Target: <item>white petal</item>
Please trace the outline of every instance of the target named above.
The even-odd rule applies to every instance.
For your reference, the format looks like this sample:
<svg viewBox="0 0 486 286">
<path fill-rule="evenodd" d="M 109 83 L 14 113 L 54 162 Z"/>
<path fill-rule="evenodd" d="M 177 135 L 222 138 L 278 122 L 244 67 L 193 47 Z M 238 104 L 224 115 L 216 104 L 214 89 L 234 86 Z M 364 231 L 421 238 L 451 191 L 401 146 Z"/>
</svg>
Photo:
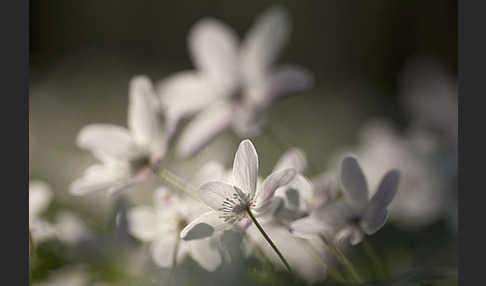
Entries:
<svg viewBox="0 0 486 286">
<path fill-rule="evenodd" d="M 92 124 L 82 128 L 77 137 L 77 145 L 82 148 L 86 149 L 90 151 L 101 160 L 105 162 L 116 161 L 127 161 L 131 158 L 137 155 L 140 151 L 130 133 L 127 129 L 115 125 L 105 124 Z"/>
<path fill-rule="evenodd" d="M 223 221 L 219 216 L 218 212 L 214 211 L 210 211 L 198 217 L 190 223 L 182 230 L 180 234 L 182 239 L 187 241 L 191 240 L 195 240 L 202 239 L 209 237 L 215 232 L 223 230 L 230 227 L 231 225 Z"/>
<path fill-rule="evenodd" d="M 152 244 L 151 248 L 152 256 L 153 260 L 161 267 L 167 268 L 171 268 L 173 260 L 174 249 L 176 245 L 176 241 L 177 237 L 176 237 L 170 233 L 166 234 L 168 235 L 161 236 L 156 240 Z M 179 251 L 180 253 L 180 248 Z M 179 259 L 179 254 L 178 257 Z"/>
<path fill-rule="evenodd" d="M 386 209 L 393 199 L 397 192 L 398 188 L 399 178 L 400 176 L 398 171 L 392 170 L 387 173 L 383 178 L 376 192 L 370 201 L 368 205 L 362 218 L 361 225 L 364 230 L 367 234 L 373 234 L 383 226 L 386 221 L 387 213 Z"/>
<path fill-rule="evenodd" d="M 268 176 L 263 183 L 261 187 L 256 195 L 255 200 L 255 211 L 262 212 L 269 204 L 275 192 L 278 188 L 286 185 L 294 179 L 297 173 L 294 168 L 290 168 L 275 172 Z"/>
<path fill-rule="evenodd" d="M 271 74 L 269 81 L 268 90 L 267 104 L 271 103 L 275 100 L 291 93 L 302 91 L 309 89 L 313 86 L 313 77 L 310 72 L 300 67 L 294 66 L 284 66 L 279 68 Z"/>
<path fill-rule="evenodd" d="M 82 177 L 73 182 L 70 187 L 70 193 L 74 195 L 84 195 L 92 192 L 106 190 L 114 192 L 121 190 L 129 186 L 133 183 L 133 178 L 129 176 L 129 171 L 126 169 L 97 164 L 89 167 L 85 170 Z"/>
<path fill-rule="evenodd" d="M 165 79 L 158 84 L 157 91 L 161 101 L 162 108 L 166 113 L 168 117 L 175 118 L 180 118 L 194 113 L 208 106 L 211 102 L 220 97 L 221 93 L 213 86 L 209 78 L 200 73 L 192 72 L 179 72 Z"/>
<path fill-rule="evenodd" d="M 82 238 L 87 238 L 91 235 L 90 231 L 81 219 L 81 218 L 70 212 L 64 211 L 58 214 L 56 218 L 56 226 L 55 224 L 57 238 L 61 241 L 68 244 L 73 244 L 79 242 Z"/>
<path fill-rule="evenodd" d="M 355 158 L 350 156 L 346 156 L 343 160 L 341 164 L 341 183 L 343 187 L 345 193 L 353 206 L 359 211 L 363 210 L 365 208 L 368 201 L 368 194 L 367 183 L 365 177 L 359 164 Z"/>
<path fill-rule="evenodd" d="M 195 240 L 187 242 L 190 248 L 192 258 L 202 267 L 208 271 L 212 271 L 216 270 L 219 265 L 221 264 L 222 260 L 220 253 L 217 247 L 217 240 L 210 238 Z"/>
<path fill-rule="evenodd" d="M 304 218 L 296 220 L 290 224 L 290 229 L 293 234 L 297 236 L 308 238 L 312 235 L 318 234 L 318 233 L 322 231 L 323 225 L 323 223 L 313 217 L 308 216 Z"/>
<path fill-rule="evenodd" d="M 241 63 L 245 79 L 247 82 L 255 82 L 263 79 L 268 68 L 276 59 L 284 46 L 288 40 L 290 32 L 290 20 L 285 10 L 280 7 L 273 7 L 262 14 L 257 20 L 245 38 L 241 53 Z"/>
<path fill-rule="evenodd" d="M 284 198 L 286 205 L 294 209 L 298 209 L 302 211 L 309 211 L 312 202 L 313 196 L 313 188 L 311 184 L 303 175 L 297 174 L 293 180 L 283 188 L 279 188 L 274 194 Z"/>
<path fill-rule="evenodd" d="M 338 232 L 337 232 L 335 237 L 336 241 L 340 244 L 346 243 L 350 243 L 351 245 L 355 245 L 360 243 L 363 239 L 364 238 L 364 234 L 361 230 L 356 227 L 352 226 L 346 226 Z"/>
<path fill-rule="evenodd" d="M 36 219 L 48 206 L 51 200 L 53 195 L 51 190 L 47 184 L 39 181 L 33 181 L 29 183 L 29 221 Z"/>
<path fill-rule="evenodd" d="M 162 136 L 161 132 L 161 128 L 157 111 L 157 106 L 154 106 L 155 99 L 155 92 L 150 79 L 144 76 L 135 76 L 130 82 L 130 96 L 128 114 L 128 125 L 133 135 L 135 141 L 138 145 L 147 147 L 151 150 L 153 145 L 157 140 L 159 144 Z"/>
<path fill-rule="evenodd" d="M 307 162 L 305 154 L 301 149 L 297 148 L 290 148 L 281 156 L 279 160 L 276 164 L 273 170 L 273 172 L 280 170 L 289 168 L 293 168 L 299 173 L 303 173 L 307 165 Z"/>
<path fill-rule="evenodd" d="M 221 84 L 225 88 L 229 88 L 233 86 L 235 82 L 238 65 L 238 41 L 236 33 L 229 27 L 223 23 L 215 19 L 206 18 L 197 22 L 189 33 L 188 42 L 189 48 L 193 62 L 199 69 L 213 78 L 214 82 Z"/>
<path fill-rule="evenodd" d="M 128 217 L 129 232 L 138 239 L 145 241 L 149 241 L 153 240 L 157 232 L 157 218 L 154 211 L 151 207 L 143 206 L 131 208 L 128 213 Z"/>
<path fill-rule="evenodd" d="M 231 125 L 232 117 L 232 109 L 231 105 L 224 103 L 216 103 L 200 113 L 186 126 L 180 137 L 178 144 L 178 152 L 181 157 L 186 158 L 191 156 L 199 151 L 213 139 Z"/>
<path fill-rule="evenodd" d="M 235 155 L 233 166 L 233 175 L 234 185 L 239 188 L 245 193 L 250 195 L 251 201 L 255 196 L 258 177 L 258 156 L 256 150 L 254 146 L 250 140 L 246 139 L 241 142 Z"/>
</svg>

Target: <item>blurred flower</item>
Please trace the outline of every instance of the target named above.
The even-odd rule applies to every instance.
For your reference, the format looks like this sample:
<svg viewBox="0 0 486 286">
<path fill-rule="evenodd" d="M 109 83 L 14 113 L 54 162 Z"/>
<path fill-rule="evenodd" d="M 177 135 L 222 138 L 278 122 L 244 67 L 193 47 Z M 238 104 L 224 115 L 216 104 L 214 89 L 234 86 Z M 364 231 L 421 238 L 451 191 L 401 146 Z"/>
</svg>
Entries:
<svg viewBox="0 0 486 286">
<path fill-rule="evenodd" d="M 80 286 L 99 285 L 108 286 L 109 284 L 100 281 L 96 281 L 89 275 L 88 271 L 81 267 L 71 267 L 67 268 L 63 268 L 52 273 L 46 280 L 39 283 L 35 283 L 34 285 L 39 286 L 67 286 L 65 285 L 74 286 Z"/>
<path fill-rule="evenodd" d="M 311 210 L 313 199 L 313 186 L 302 174 L 306 167 L 307 163 L 305 155 L 303 151 L 297 148 L 291 148 L 283 154 L 275 166 L 272 172 L 276 172 L 290 168 L 294 168 L 298 173 L 288 184 L 277 189 L 272 201 L 274 211 L 262 217 L 261 224 L 265 231 L 273 240 L 296 273 L 310 283 L 326 278 L 326 270 L 320 260 L 324 261 L 328 260 L 327 253 L 320 239 L 316 237 L 306 240 L 294 236 L 289 232 L 290 222 L 308 215 Z M 256 227 L 252 225 L 248 228 L 247 232 L 250 239 L 245 246 L 246 253 L 250 254 L 257 248 L 261 250 L 265 256 L 277 267 L 282 267 L 279 259 L 260 233 Z"/>
<path fill-rule="evenodd" d="M 213 271 L 220 265 L 222 261 L 218 246 L 218 241 L 213 237 L 208 237 L 200 239 L 188 240 L 180 240 L 180 231 L 193 219 L 205 210 L 204 206 L 193 200 L 179 197 L 173 195 L 167 190 L 163 188 L 158 188 L 154 194 L 154 207 L 141 206 L 131 209 L 128 214 L 129 224 L 129 231 L 137 238 L 143 241 L 151 242 L 152 259 L 161 267 L 171 268 L 175 254 L 177 263 L 181 263 L 188 254 L 205 269 L 209 271 Z"/>
<path fill-rule="evenodd" d="M 78 216 L 70 212 L 66 211 L 61 211 L 60 213 L 56 214 L 55 223 L 54 225 L 57 239 L 67 244 L 74 244 L 82 240 L 92 238 L 93 234 L 89 228 L 85 224 Z"/>
<path fill-rule="evenodd" d="M 445 167 L 434 163 L 432 154 L 437 153 L 438 143 L 435 137 L 426 132 L 412 133 L 402 137 L 385 121 L 373 121 L 364 126 L 360 133 L 360 145 L 354 151 L 359 157 L 372 190 L 377 187 L 381 177 L 387 169 L 399 168 L 402 174 L 400 190 L 390 206 L 391 219 L 403 226 L 422 226 L 432 223 L 442 216 L 449 203 L 449 196 L 445 178 L 441 176 L 440 167 Z"/>
<path fill-rule="evenodd" d="M 455 78 L 445 70 L 446 69 L 430 59 L 422 58 L 415 58 L 408 61 L 401 73 L 400 78 L 400 94 L 403 101 L 410 114 L 414 128 L 423 128 L 437 133 L 441 135 L 451 144 L 456 148 L 458 132 L 458 117 L 457 86 Z"/>
<path fill-rule="evenodd" d="M 39 181 L 33 181 L 29 183 L 29 228 L 33 237 L 34 243 L 39 243 L 53 237 L 55 234 L 55 230 L 53 225 L 46 220 L 41 217 L 42 213 L 47 209 L 51 201 L 52 197 L 52 192 L 50 188 L 46 183 Z"/>
<path fill-rule="evenodd" d="M 264 113 L 276 100 L 287 94 L 307 89 L 312 85 L 312 76 L 301 67 L 288 65 L 274 67 L 272 66 L 289 38 L 290 30 L 290 21 L 286 11 L 279 7 L 274 7 L 261 15 L 240 45 L 236 33 L 228 26 L 216 19 L 206 18 L 199 21 L 190 32 L 188 39 L 190 53 L 197 70 L 181 72 L 161 82 L 158 89 L 161 100 L 161 107 L 175 123 L 179 118 L 198 113 L 182 133 L 178 146 L 178 153 L 184 157 L 190 156 L 199 150 L 211 140 L 226 129 L 231 128 L 241 137 L 251 136 L 259 132 L 262 124 Z"/>
<path fill-rule="evenodd" d="M 152 167 L 156 166 L 165 155 L 167 150 L 172 131 L 162 135 L 161 128 L 155 102 L 155 95 L 152 84 L 146 76 L 137 76 L 130 81 L 130 91 L 128 115 L 128 128 L 107 124 L 92 124 L 85 127 L 78 134 L 77 143 L 80 147 L 90 151 L 103 163 L 90 166 L 84 173 L 82 177 L 73 182 L 70 189 L 71 193 L 75 195 L 83 195 L 94 191 L 107 190 L 111 193 L 118 192 L 144 180 L 150 173 Z"/>
<path fill-rule="evenodd" d="M 200 216 L 194 220 L 181 232 L 181 236 L 184 240 L 188 240 L 211 236 L 214 232 L 230 228 L 236 226 L 241 229 L 245 229 L 250 225 L 251 220 L 248 216 L 248 211 L 252 211 L 257 216 L 261 216 L 270 210 L 271 206 L 271 199 L 278 188 L 289 183 L 295 177 L 296 173 L 295 169 L 289 168 L 275 172 L 268 176 L 261 184 L 257 184 L 258 178 L 258 156 L 254 147 L 250 140 L 246 139 L 241 142 L 235 155 L 233 169 L 232 184 L 216 181 L 209 182 L 204 184 L 199 188 L 198 195 L 201 200 L 212 210 Z"/>
<path fill-rule="evenodd" d="M 341 183 L 343 188 L 344 196 L 343 200 L 337 200 L 330 205 L 323 208 L 316 209 L 311 217 L 296 221 L 291 225 L 292 231 L 303 234 L 332 233 L 335 240 L 339 242 L 349 241 L 353 246 L 361 242 L 365 233 L 371 235 L 380 229 L 386 221 L 387 217 L 387 207 L 393 199 L 398 189 L 399 177 L 399 172 L 395 170 L 388 171 L 383 177 L 377 190 L 370 200 L 368 197 L 368 188 L 366 179 L 357 161 L 354 157 L 349 156 L 344 158 L 341 164 Z"/>
</svg>

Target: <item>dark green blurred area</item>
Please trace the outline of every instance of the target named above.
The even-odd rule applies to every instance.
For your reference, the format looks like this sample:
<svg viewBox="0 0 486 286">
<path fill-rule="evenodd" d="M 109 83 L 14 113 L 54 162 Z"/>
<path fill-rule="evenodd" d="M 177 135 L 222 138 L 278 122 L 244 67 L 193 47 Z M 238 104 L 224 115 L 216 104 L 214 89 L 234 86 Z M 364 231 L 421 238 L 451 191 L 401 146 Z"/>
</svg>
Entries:
<svg viewBox="0 0 486 286">
<path fill-rule="evenodd" d="M 147 73 L 155 82 L 177 71 L 193 68 L 186 44 L 187 34 L 193 24 L 202 17 L 215 17 L 222 20 L 243 36 L 258 15 L 273 4 L 280 4 L 289 9 L 293 24 L 291 38 L 279 62 L 300 64 L 313 72 L 316 78 L 316 87 L 312 90 L 290 98 L 277 105 L 267 117 L 275 132 L 293 145 L 300 146 L 322 171 L 330 156 L 344 146 L 355 143 L 357 132 L 364 121 L 374 117 L 390 118 L 400 126 L 407 125 L 403 109 L 396 98 L 399 75 L 406 61 L 415 56 L 432 57 L 453 74 L 457 74 L 457 0 L 401 1 L 397 0 L 353 1 L 192 1 L 185 0 L 171 1 L 61 1 L 30 1 L 30 103 L 29 157 L 30 178 L 44 180 L 52 186 L 56 196 L 50 209 L 67 208 L 79 214 L 98 235 L 110 237 L 114 203 L 98 198 L 73 198 L 67 192 L 67 187 L 95 158 L 75 146 L 76 135 L 80 128 L 88 123 L 101 122 L 125 125 L 128 99 L 128 80 L 134 75 Z M 457 269 L 456 236 L 449 230 L 448 221 L 444 219 L 423 229 L 406 232 L 390 224 L 369 239 L 391 272 L 401 277 L 396 281 L 377 282 L 369 285 L 456 285 L 455 279 L 443 273 Z M 45 279 L 52 271 L 77 263 L 88 264 L 90 273 L 115 285 L 159 285 L 156 277 L 128 277 L 120 261 L 131 255 L 138 244 L 132 240 L 121 254 L 101 251 L 87 256 L 80 250 L 68 250 L 52 241 L 39 246 L 34 275 L 36 282 Z M 194 261 L 187 261 L 178 271 L 175 285 L 264 285 L 290 285 L 290 278 L 255 258 L 246 262 L 247 272 L 238 274 L 239 283 L 223 280 L 200 269 Z M 225 134 L 190 162 L 178 162 L 171 157 L 173 169 L 184 178 L 189 178 L 200 165 L 215 156 L 229 167 L 239 139 L 233 134 Z M 258 136 L 253 140 L 262 157 L 261 162 L 263 174 L 267 175 L 281 154 L 265 136 Z M 149 203 L 153 189 L 161 183 L 156 181 L 140 187 L 139 194 L 130 198 L 135 203 Z M 368 259 L 359 247 L 351 256 L 366 277 L 373 271 Z M 434 276 L 438 268 L 447 270 L 440 271 L 449 281 Z M 334 285 L 325 281 L 318 285 Z"/>
</svg>

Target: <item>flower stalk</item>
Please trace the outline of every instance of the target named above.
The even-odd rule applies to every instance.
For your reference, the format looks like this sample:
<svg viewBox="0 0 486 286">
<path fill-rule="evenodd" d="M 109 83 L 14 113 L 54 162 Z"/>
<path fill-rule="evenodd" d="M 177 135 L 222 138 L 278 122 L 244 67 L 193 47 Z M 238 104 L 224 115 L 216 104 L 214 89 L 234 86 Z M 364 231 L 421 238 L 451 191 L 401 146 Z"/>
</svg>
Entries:
<svg viewBox="0 0 486 286">
<path fill-rule="evenodd" d="M 354 279 L 357 283 L 362 283 L 363 281 L 353 265 L 345 255 L 327 239 L 324 235 L 320 234 L 319 236 L 324 243 L 333 253 L 336 257 L 346 268 L 350 273 Z"/>
<path fill-rule="evenodd" d="M 293 273 L 293 272 L 290 266 L 286 260 L 273 242 L 270 238 L 266 233 L 262 227 L 258 222 L 248 207 L 246 210 L 249 216 L 253 222 L 257 227 L 266 240 L 270 245 L 272 248 L 276 253 L 289 272 L 289 273 Z"/>
</svg>

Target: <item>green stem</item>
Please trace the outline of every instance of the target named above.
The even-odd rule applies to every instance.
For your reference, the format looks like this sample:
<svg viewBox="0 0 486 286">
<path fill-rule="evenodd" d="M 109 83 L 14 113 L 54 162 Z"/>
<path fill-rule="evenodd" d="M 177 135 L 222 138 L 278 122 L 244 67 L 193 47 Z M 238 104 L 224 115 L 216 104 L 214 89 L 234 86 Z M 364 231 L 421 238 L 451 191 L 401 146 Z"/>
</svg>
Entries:
<svg viewBox="0 0 486 286">
<path fill-rule="evenodd" d="M 246 208 L 247 212 L 253 222 L 257 227 L 266 240 L 270 245 L 276 253 L 287 269 L 290 273 L 293 273 L 290 266 L 286 260 L 273 242 L 263 229 L 261 225 L 258 222 L 252 213 L 249 208 Z"/>
<path fill-rule="evenodd" d="M 381 260 L 372 246 L 365 237 L 362 243 L 364 250 L 368 257 L 372 260 L 375 267 L 376 272 L 382 277 L 380 278 L 386 278 L 387 276 L 387 271 L 385 266 L 381 261 Z"/>
<path fill-rule="evenodd" d="M 324 235 L 320 234 L 319 236 L 324 243 L 333 253 L 336 257 L 347 269 L 353 277 L 357 283 L 362 283 L 362 280 L 360 276 L 357 272 L 355 268 L 352 264 L 343 253 L 328 240 Z"/>
<path fill-rule="evenodd" d="M 329 274 L 333 279 L 340 283 L 344 283 L 345 281 L 344 277 L 343 276 L 339 271 L 339 270 L 333 267 L 327 263 L 317 254 L 318 252 L 312 245 L 309 241 L 305 241 L 304 245 L 308 245 L 307 246 L 310 250 L 310 252 L 313 256 L 317 258 L 317 259 Z"/>
</svg>

